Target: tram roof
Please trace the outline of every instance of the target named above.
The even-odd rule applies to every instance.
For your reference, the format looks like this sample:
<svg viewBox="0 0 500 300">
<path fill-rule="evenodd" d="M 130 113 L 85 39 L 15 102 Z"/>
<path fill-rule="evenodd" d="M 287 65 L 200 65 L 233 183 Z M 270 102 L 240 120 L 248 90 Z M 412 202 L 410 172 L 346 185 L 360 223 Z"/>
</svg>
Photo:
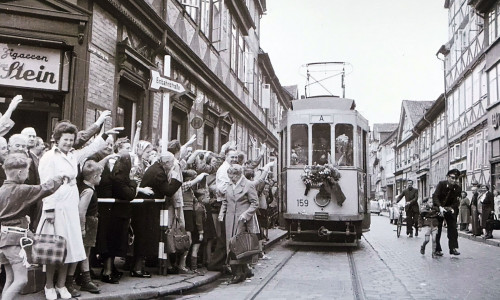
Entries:
<svg viewBox="0 0 500 300">
<path fill-rule="evenodd" d="M 292 100 L 292 110 L 316 109 L 326 109 L 349 110 L 355 110 L 356 105 L 354 100 L 352 99 L 341 98 L 333 96 L 317 96 L 315 97 L 311 97 L 302 99 Z"/>
</svg>

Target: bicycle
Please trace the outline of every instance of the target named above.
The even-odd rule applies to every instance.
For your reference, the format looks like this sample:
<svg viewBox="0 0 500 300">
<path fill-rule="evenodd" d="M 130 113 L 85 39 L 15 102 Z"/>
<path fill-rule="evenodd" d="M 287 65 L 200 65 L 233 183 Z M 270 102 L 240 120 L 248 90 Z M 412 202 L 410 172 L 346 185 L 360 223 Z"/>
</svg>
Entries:
<svg viewBox="0 0 500 300">
<path fill-rule="evenodd" d="M 403 224 L 403 213 L 405 208 L 401 206 L 399 208 L 399 216 L 396 224 L 397 226 L 396 230 L 397 234 L 398 239 L 400 236 Z"/>
</svg>

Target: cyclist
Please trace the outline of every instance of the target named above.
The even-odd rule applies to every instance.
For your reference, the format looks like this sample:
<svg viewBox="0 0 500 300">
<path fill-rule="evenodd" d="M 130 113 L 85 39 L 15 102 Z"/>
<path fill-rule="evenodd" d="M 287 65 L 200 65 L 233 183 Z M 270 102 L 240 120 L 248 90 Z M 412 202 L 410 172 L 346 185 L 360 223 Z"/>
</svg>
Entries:
<svg viewBox="0 0 500 300">
<path fill-rule="evenodd" d="M 407 234 L 411 239 L 413 236 L 413 231 L 412 227 L 415 226 L 415 236 L 418 236 L 418 220 L 419 216 L 418 195 L 418 189 L 413 188 L 413 180 L 407 180 L 407 188 L 397 197 L 396 202 L 398 203 L 404 196 L 406 200 L 405 210 L 406 212 L 407 230 Z"/>
</svg>

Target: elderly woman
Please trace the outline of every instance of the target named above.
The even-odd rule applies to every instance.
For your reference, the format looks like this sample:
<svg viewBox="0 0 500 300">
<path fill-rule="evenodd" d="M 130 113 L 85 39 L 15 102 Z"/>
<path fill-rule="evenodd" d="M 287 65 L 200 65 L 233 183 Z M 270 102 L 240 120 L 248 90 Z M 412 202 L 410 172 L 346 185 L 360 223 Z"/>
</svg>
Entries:
<svg viewBox="0 0 500 300">
<path fill-rule="evenodd" d="M 56 145 L 41 158 L 39 165 L 40 180 L 42 184 L 56 175 L 61 174 L 69 175 L 70 181 L 50 196 L 43 199 L 42 215 L 36 233 L 56 234 L 66 239 L 67 254 L 64 264 L 59 266 L 57 280 L 54 289 L 54 276 L 57 265 L 46 265 L 46 280 L 45 293 L 46 299 L 57 299 L 57 293 L 63 299 L 69 299 L 79 294 L 76 289 L 72 289 L 73 276 L 66 278 L 67 274 L 74 274 L 76 263 L 85 259 L 86 255 L 82 239 L 78 207 L 80 198 L 76 181 L 78 170 L 78 164 L 92 154 L 105 147 L 107 134 L 100 135 L 88 146 L 79 150 L 74 150 L 73 146 L 78 131 L 76 126 L 68 122 L 61 122 L 55 126 L 53 135 Z M 73 295 L 67 290 L 66 283 L 74 293 Z"/>
<path fill-rule="evenodd" d="M 218 219 L 221 223 L 226 217 L 225 227 L 227 251 L 228 251 L 229 240 L 238 233 L 246 231 L 253 233 L 259 233 L 259 226 L 254 216 L 259 206 L 257 192 L 255 188 L 255 184 L 250 181 L 243 176 L 243 166 L 234 163 L 227 171 L 228 176 L 231 181 L 226 190 L 225 198 L 222 202 L 222 204 Z M 249 271 L 246 260 L 243 259 L 238 261 L 238 264 L 233 264 L 231 267 L 233 273 L 233 277 L 229 283 L 238 283 L 245 280 Z M 230 257 L 229 252 L 227 257 Z"/>
<path fill-rule="evenodd" d="M 468 227 L 469 224 L 471 219 L 470 208 L 470 201 L 468 197 L 467 196 L 467 192 L 463 191 L 461 193 L 460 201 L 458 218 L 458 222 L 460 225 L 460 231 L 464 231 L 469 232 Z"/>
</svg>

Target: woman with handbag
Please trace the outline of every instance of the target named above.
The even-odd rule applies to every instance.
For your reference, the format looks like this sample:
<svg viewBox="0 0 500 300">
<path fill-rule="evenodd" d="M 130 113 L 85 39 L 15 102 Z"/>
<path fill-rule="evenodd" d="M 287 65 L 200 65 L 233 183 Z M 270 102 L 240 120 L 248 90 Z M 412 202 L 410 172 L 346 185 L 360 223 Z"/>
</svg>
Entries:
<svg viewBox="0 0 500 300">
<path fill-rule="evenodd" d="M 74 295 L 67 290 L 66 283 L 72 288 L 73 278 L 66 278 L 67 273 L 74 274 L 77 263 L 85 259 L 86 255 L 82 238 L 78 206 L 80 201 L 76 179 L 78 172 L 78 164 L 91 155 L 102 149 L 106 146 L 107 133 L 101 134 L 90 145 L 78 150 L 74 150 L 73 145 L 77 136 L 77 127 L 69 122 L 59 122 L 55 128 L 52 136 L 57 144 L 40 159 L 39 168 L 40 180 L 42 184 L 58 174 L 70 174 L 69 181 L 53 194 L 43 199 L 42 215 L 37 229 L 37 233 L 57 235 L 61 236 L 66 240 L 67 254 L 63 265 L 46 264 L 46 280 L 45 293 L 46 299 L 57 299 L 58 293 L 62 299 L 69 299 L 80 293 L 73 287 Z M 54 287 L 54 278 L 56 267 L 58 271 L 57 281 Z M 107 132 L 114 133 L 114 130 Z"/>
<path fill-rule="evenodd" d="M 231 238 L 239 233 L 247 232 L 252 233 L 259 233 L 259 226 L 254 216 L 259 206 L 257 192 L 254 184 L 243 176 L 243 166 L 234 163 L 227 171 L 231 184 L 229 184 L 226 191 L 225 198 L 222 202 L 222 204 L 218 219 L 221 223 L 225 219 L 225 227 L 227 247 L 228 257 L 235 263 L 231 263 L 231 269 L 234 276 L 229 283 L 239 283 L 246 279 L 248 271 L 248 258 L 237 260 L 229 253 L 229 246 Z"/>
</svg>

